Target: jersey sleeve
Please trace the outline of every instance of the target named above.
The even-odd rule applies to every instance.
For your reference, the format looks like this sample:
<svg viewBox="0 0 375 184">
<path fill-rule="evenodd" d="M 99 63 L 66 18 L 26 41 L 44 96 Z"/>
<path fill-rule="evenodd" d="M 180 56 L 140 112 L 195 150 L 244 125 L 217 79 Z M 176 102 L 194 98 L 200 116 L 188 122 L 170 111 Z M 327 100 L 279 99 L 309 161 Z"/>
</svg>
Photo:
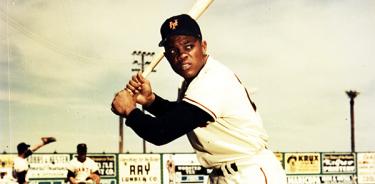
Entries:
<svg viewBox="0 0 375 184">
<path fill-rule="evenodd" d="M 93 173 L 99 170 L 99 168 L 98 163 L 97 163 L 93 160 L 90 158 L 90 164 L 91 172 Z"/>
<path fill-rule="evenodd" d="M 18 157 L 16 158 L 15 158 L 13 167 L 14 171 L 18 173 L 19 172 L 27 171 L 29 168 L 27 162 L 26 163 L 25 159 Z"/>
<path fill-rule="evenodd" d="M 74 157 L 71 161 L 70 160 L 66 166 L 66 168 L 69 172 L 70 171 L 74 173 L 75 168 L 74 163 Z"/>
<path fill-rule="evenodd" d="M 25 152 L 25 156 L 24 157 L 26 158 L 32 155 L 34 153 L 29 149 Z"/>
<path fill-rule="evenodd" d="M 167 100 L 162 98 L 156 94 L 155 93 L 155 98 L 154 102 L 150 105 L 148 106 L 144 106 L 144 109 L 152 114 L 156 116 L 161 116 L 167 112 L 172 110 L 172 109 L 176 108 L 177 103 L 175 102 L 171 102 Z"/>
<path fill-rule="evenodd" d="M 182 100 L 196 106 L 207 112 L 211 117 L 215 119 L 224 115 L 224 112 L 228 112 L 226 104 L 231 103 L 231 99 L 237 94 L 233 93 L 237 91 L 232 88 L 238 88 L 238 82 L 236 79 L 234 74 L 225 70 L 216 70 L 212 71 L 209 71 L 199 75 L 197 78 L 192 81 L 185 93 L 185 95 Z"/>
<path fill-rule="evenodd" d="M 143 112 L 139 109 L 136 109 L 131 112 L 127 118 L 125 123 L 135 131 L 135 133 L 147 141 L 153 144 L 158 145 L 162 145 L 168 143 L 189 132 L 198 127 L 206 126 L 207 122 L 212 120 L 211 116 L 201 109 L 196 106 L 190 104 L 182 101 L 182 102 L 175 103 L 175 107 L 165 111 L 162 115 L 153 117 Z"/>
</svg>

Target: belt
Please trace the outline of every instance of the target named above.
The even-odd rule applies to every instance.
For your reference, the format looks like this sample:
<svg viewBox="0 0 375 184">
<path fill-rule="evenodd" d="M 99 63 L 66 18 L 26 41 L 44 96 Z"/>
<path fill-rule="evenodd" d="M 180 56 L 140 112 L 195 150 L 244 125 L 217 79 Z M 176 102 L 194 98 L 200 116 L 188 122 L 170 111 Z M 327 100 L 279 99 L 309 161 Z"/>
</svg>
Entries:
<svg viewBox="0 0 375 184">
<path fill-rule="evenodd" d="M 213 169 L 212 174 L 218 176 L 224 176 L 224 174 L 221 168 L 217 168 L 219 169 Z M 238 168 L 236 164 L 235 163 L 231 163 L 233 164 L 230 164 L 231 169 L 236 172 L 238 171 Z M 234 173 L 230 173 L 232 172 L 227 168 L 227 165 L 225 165 L 224 168 L 226 169 L 227 173 L 231 174 L 235 174 Z"/>
</svg>

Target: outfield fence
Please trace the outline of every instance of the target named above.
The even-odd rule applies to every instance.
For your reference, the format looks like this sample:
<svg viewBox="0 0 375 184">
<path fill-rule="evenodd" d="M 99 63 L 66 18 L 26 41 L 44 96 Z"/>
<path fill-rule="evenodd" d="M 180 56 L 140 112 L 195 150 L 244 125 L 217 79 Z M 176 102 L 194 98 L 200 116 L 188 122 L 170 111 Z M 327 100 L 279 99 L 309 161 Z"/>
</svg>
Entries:
<svg viewBox="0 0 375 184">
<path fill-rule="evenodd" d="M 100 169 L 101 179 L 101 183 L 106 184 L 171 184 L 206 183 L 210 170 L 203 167 L 199 164 L 194 153 L 180 153 L 146 154 L 130 153 L 126 154 L 110 153 L 88 153 L 88 157 L 92 158 L 98 165 Z M 375 152 L 358 152 L 354 153 L 350 152 L 277 152 L 275 154 L 284 168 L 287 175 L 288 184 L 339 184 L 375 184 Z M 27 176 L 30 180 L 30 184 L 61 184 L 66 183 L 65 180 L 67 172 L 66 167 L 68 163 L 76 154 L 74 153 L 56 153 L 52 154 L 42 153 L 36 153 L 26 159 L 29 161 L 29 171 Z M 0 184 L 5 183 L 13 183 L 12 172 L 13 159 L 18 155 L 14 154 L 0 154 L 0 171 L 1 175 Z M 173 161 L 174 165 L 174 172 L 167 169 L 167 160 Z"/>
</svg>

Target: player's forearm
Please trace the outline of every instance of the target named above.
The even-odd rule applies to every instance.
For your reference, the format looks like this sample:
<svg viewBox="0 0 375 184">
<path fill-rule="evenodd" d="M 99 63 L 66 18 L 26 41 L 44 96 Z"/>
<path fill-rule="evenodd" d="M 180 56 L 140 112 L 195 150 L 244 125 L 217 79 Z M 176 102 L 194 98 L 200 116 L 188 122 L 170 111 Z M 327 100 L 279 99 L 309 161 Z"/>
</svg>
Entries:
<svg viewBox="0 0 375 184">
<path fill-rule="evenodd" d="M 79 182 L 73 177 L 69 177 L 68 180 L 71 184 L 76 184 Z"/>
<path fill-rule="evenodd" d="M 136 134 L 144 139 L 149 142 L 156 145 L 164 145 L 181 136 L 185 134 L 184 133 L 176 134 L 177 131 L 173 132 L 170 132 L 165 124 L 167 124 L 167 123 L 149 115 L 145 114 L 140 110 L 136 109 L 131 112 L 127 118 L 126 123 L 126 125 L 132 128 L 136 133 Z"/>
<path fill-rule="evenodd" d="M 45 145 L 44 142 L 40 142 L 42 143 L 39 143 L 35 145 L 34 145 L 29 149 L 33 152 L 37 151 L 37 150 Z"/>
<path fill-rule="evenodd" d="M 146 110 L 152 114 L 156 116 L 160 116 L 164 114 L 165 112 L 169 111 L 176 106 L 176 102 L 171 102 L 162 98 L 159 96 L 155 94 L 154 93 L 155 97 L 153 101 L 150 105 L 146 106 L 143 106 L 145 110 Z"/>
<path fill-rule="evenodd" d="M 165 112 L 160 116 L 153 117 L 144 113 L 138 109 L 133 110 L 128 116 L 126 121 L 126 125 L 130 127 L 141 137 L 147 141 L 156 145 L 162 145 L 170 142 L 200 126 L 205 126 L 206 122 L 212 119 L 209 114 L 197 107 L 193 105 L 184 102 L 180 103 L 173 108 Z"/>
<path fill-rule="evenodd" d="M 56 138 L 54 137 L 42 137 L 41 140 L 41 142 L 35 145 L 33 145 L 30 149 L 32 153 L 36 151 L 40 148 L 46 145 L 56 141 Z"/>
</svg>

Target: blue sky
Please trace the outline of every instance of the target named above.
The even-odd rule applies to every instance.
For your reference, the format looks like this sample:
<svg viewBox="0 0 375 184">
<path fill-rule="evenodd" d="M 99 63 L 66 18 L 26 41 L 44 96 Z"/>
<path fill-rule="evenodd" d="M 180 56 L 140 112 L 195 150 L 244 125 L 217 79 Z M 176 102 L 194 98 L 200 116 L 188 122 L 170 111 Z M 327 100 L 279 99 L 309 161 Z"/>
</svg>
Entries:
<svg viewBox="0 0 375 184">
<path fill-rule="evenodd" d="M 258 108 L 270 137 L 271 148 L 275 151 L 350 151 L 350 123 L 349 100 L 344 91 L 352 89 L 361 92 L 355 102 L 356 138 L 356 151 L 375 151 L 375 127 L 375 75 L 373 71 L 375 67 L 375 1 L 368 0 L 320 1 L 298 0 L 286 1 L 242 0 L 224 1 L 216 0 L 199 20 L 204 38 L 208 44 L 208 53 L 232 69 L 251 92 L 252 97 Z M 161 52 L 157 45 L 160 39 L 159 28 L 164 19 L 176 14 L 188 12 L 194 1 L 174 1 L 170 0 L 144 1 L 47 1 L 1 0 L 0 40 L 0 151 L 15 152 L 17 143 L 24 141 L 35 145 L 41 136 L 55 136 L 59 141 L 44 148 L 40 152 L 74 152 L 77 143 L 86 142 L 91 152 L 118 152 L 119 127 L 118 118 L 109 110 L 114 93 L 124 87 L 131 76 L 132 63 L 137 57 L 130 55 L 135 50 Z M 173 101 L 176 97 L 178 84 L 181 79 L 170 69 L 167 61 L 163 60 L 149 78 L 156 93 Z M 185 136 L 169 144 L 158 148 L 147 143 L 147 150 L 155 152 L 192 152 L 191 148 Z M 125 127 L 125 151 L 142 153 L 142 140 L 129 129 Z"/>
</svg>

